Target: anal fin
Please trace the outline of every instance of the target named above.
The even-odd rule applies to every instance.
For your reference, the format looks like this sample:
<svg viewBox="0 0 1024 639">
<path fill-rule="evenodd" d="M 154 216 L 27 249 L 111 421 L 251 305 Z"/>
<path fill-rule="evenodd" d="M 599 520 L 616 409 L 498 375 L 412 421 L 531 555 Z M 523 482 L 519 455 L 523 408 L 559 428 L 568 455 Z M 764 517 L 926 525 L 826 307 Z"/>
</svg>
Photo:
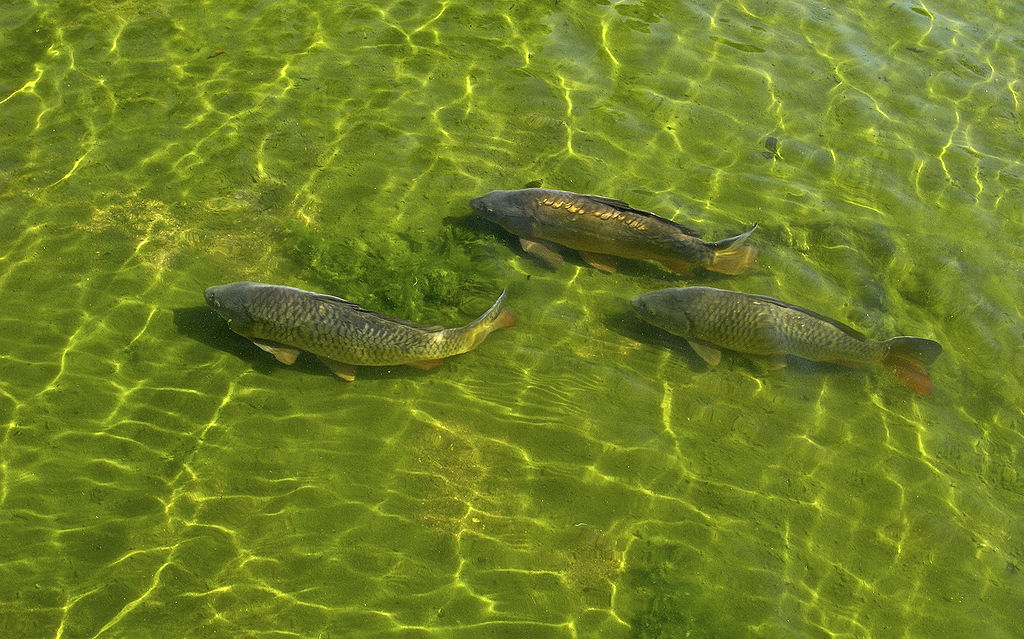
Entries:
<svg viewBox="0 0 1024 639">
<path fill-rule="evenodd" d="M 434 368 L 439 367 L 443 363 L 443 359 L 435 359 L 431 360 L 422 360 L 418 361 L 408 362 L 407 365 L 422 369 L 423 370 L 430 370 Z"/>
<path fill-rule="evenodd" d="M 318 358 L 338 377 L 345 381 L 350 382 L 354 380 L 356 375 L 356 367 L 353 365 L 340 362 L 322 357 Z"/>
<path fill-rule="evenodd" d="M 664 266 L 675 273 L 687 276 L 692 276 L 693 274 L 692 266 L 688 263 L 682 260 L 662 259 L 658 261 Z"/>
<path fill-rule="evenodd" d="M 764 370 L 769 371 L 779 370 L 786 367 L 787 363 L 784 355 L 748 355 L 748 357 Z"/>
</svg>

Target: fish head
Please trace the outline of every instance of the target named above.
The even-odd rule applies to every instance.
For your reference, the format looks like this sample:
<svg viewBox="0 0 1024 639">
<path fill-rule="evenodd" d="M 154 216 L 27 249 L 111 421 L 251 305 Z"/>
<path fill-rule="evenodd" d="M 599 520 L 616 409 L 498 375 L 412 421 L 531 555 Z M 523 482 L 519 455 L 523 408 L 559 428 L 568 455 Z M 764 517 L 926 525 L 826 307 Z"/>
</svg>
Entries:
<svg viewBox="0 0 1024 639">
<path fill-rule="evenodd" d="M 484 195 L 472 199 L 469 203 L 479 216 L 497 223 L 509 231 L 521 235 L 529 233 L 529 220 L 519 199 L 520 191 L 502 190 L 494 190 Z"/>
<path fill-rule="evenodd" d="M 229 284 L 209 287 L 204 293 L 205 301 L 227 321 L 233 330 L 246 326 L 253 321 L 247 309 L 252 290 L 257 284 L 250 282 L 237 282 Z"/>
<path fill-rule="evenodd" d="M 645 322 L 673 333 L 684 337 L 690 334 L 694 327 L 693 319 L 690 314 L 694 310 L 688 307 L 689 298 L 693 296 L 685 289 L 663 289 L 643 294 L 633 298 L 631 304 L 635 314 Z"/>
</svg>

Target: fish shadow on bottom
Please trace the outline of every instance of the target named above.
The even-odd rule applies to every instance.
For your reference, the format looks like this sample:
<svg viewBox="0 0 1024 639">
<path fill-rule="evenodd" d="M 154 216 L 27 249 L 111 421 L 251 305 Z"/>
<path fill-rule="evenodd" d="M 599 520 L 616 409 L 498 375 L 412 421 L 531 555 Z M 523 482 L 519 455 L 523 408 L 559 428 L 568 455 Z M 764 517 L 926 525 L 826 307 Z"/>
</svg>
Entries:
<svg viewBox="0 0 1024 639">
<path fill-rule="evenodd" d="M 683 275 L 668 271 L 652 262 L 636 259 L 610 257 L 616 268 L 616 274 L 636 278 L 645 278 L 658 282 L 672 283 L 676 285 L 682 285 L 694 279 L 694 275 Z M 506 231 L 489 229 L 488 233 L 496 238 L 509 249 L 516 259 L 522 263 L 536 265 L 537 269 L 545 273 L 556 273 L 559 269 L 553 269 L 541 260 L 523 251 L 517 236 Z M 564 260 L 563 268 L 576 267 L 594 273 L 594 277 L 608 277 L 608 275 L 594 268 L 584 260 L 576 249 L 560 248 L 558 252 Z M 734 277 L 709 271 L 700 273 L 701 282 L 712 284 L 729 281 Z"/>
<path fill-rule="evenodd" d="M 269 354 L 259 349 L 249 340 L 230 330 L 216 311 L 207 306 L 197 306 L 173 309 L 175 327 L 180 334 L 212 348 L 232 355 L 245 362 L 260 374 L 268 375 L 287 368 L 302 374 L 311 374 L 326 377 L 335 378 L 334 374 L 314 356 L 302 351 L 295 363 L 288 367 L 279 363 Z M 431 375 L 429 371 L 424 371 L 404 366 L 392 367 L 362 367 L 360 377 L 364 379 L 392 378 L 417 378 Z"/>
<path fill-rule="evenodd" d="M 630 311 L 624 311 L 613 314 L 604 315 L 600 321 L 608 330 L 624 337 L 632 344 L 642 344 L 661 351 L 670 353 L 671 357 L 680 361 L 686 368 L 695 374 L 713 369 L 702 360 L 684 341 L 656 328 L 637 320 L 635 314 Z"/>
</svg>

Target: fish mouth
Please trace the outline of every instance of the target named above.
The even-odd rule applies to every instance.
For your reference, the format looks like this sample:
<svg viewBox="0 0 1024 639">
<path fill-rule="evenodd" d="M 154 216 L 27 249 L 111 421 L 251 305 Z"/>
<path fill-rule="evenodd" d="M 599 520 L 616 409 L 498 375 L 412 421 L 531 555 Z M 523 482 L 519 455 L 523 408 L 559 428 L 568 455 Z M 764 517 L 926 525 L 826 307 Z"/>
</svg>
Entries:
<svg viewBox="0 0 1024 639">
<path fill-rule="evenodd" d="M 474 210 L 478 212 L 482 212 L 485 208 L 482 201 L 484 196 L 479 196 L 470 200 L 470 205 Z"/>
<path fill-rule="evenodd" d="M 645 316 L 647 309 L 647 305 L 645 301 L 639 296 L 631 299 L 630 303 L 633 310 L 638 316 L 643 317 Z"/>
<path fill-rule="evenodd" d="M 210 287 L 205 290 L 204 295 L 205 300 L 208 305 L 216 308 L 218 305 L 214 291 L 214 287 Z"/>
</svg>

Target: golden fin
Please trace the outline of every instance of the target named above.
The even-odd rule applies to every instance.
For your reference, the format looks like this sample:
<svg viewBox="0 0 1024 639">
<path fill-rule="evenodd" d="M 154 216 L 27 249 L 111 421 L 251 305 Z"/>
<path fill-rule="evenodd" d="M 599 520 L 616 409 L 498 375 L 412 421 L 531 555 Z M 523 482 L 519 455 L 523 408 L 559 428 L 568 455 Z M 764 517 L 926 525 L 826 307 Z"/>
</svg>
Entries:
<svg viewBox="0 0 1024 639">
<path fill-rule="evenodd" d="M 691 265 L 685 261 L 672 259 L 660 259 L 659 262 L 668 269 L 678 274 L 686 276 L 692 276 L 693 273 Z"/>
<path fill-rule="evenodd" d="M 730 275 L 735 275 L 744 271 L 752 265 L 755 260 L 757 253 L 757 249 L 743 245 L 747 238 L 759 227 L 756 223 L 751 229 L 739 235 L 708 244 L 714 251 L 714 255 L 710 264 L 704 266 L 708 270 Z"/>
<path fill-rule="evenodd" d="M 754 262 L 756 258 L 757 252 L 755 248 L 747 246 L 741 246 L 739 247 L 732 247 L 716 251 L 711 263 L 705 266 L 706 269 L 712 271 L 729 275 L 737 275 L 748 269 Z"/>
<path fill-rule="evenodd" d="M 609 255 L 584 251 L 579 251 L 583 260 L 595 268 L 607 273 L 612 273 L 616 272 L 616 267 L 614 257 Z"/>
<path fill-rule="evenodd" d="M 280 362 L 286 365 L 290 365 L 295 362 L 300 351 L 297 349 L 272 342 L 253 339 L 253 343 L 263 350 L 271 354 Z"/>
<path fill-rule="evenodd" d="M 517 324 L 517 316 L 510 311 L 503 309 L 499 314 L 494 323 L 497 329 L 506 328 L 514 326 Z"/>
<path fill-rule="evenodd" d="M 443 363 L 443 359 L 435 359 L 431 360 L 422 360 L 418 361 L 408 362 L 407 365 L 422 369 L 423 370 L 430 370 L 434 368 L 439 367 Z"/>
<path fill-rule="evenodd" d="M 554 246 L 549 243 L 526 238 L 520 238 L 520 242 L 523 250 L 543 262 L 551 268 L 556 270 L 562 266 L 564 259 Z"/>
<path fill-rule="evenodd" d="M 352 365 L 340 362 L 323 357 L 319 357 L 320 361 L 324 363 L 336 376 L 346 381 L 350 382 L 354 380 L 356 375 L 356 367 Z"/>
</svg>

